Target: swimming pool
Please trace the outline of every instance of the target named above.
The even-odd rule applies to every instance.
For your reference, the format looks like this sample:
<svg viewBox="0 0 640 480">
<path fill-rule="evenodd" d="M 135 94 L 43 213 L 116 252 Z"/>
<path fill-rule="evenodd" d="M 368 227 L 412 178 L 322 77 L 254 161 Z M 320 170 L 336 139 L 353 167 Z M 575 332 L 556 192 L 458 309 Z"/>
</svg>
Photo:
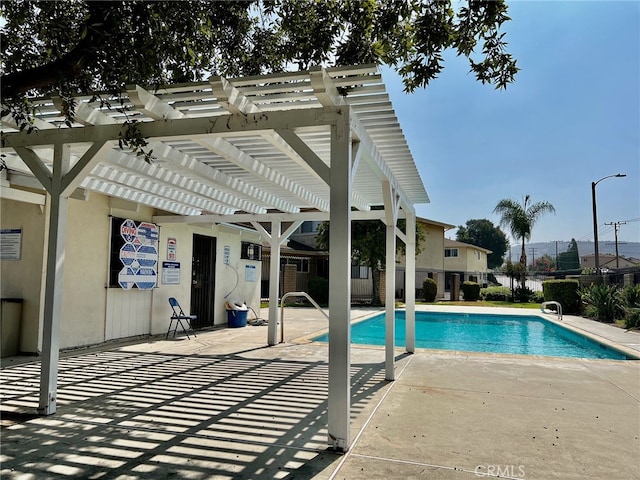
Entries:
<svg viewBox="0 0 640 480">
<path fill-rule="evenodd" d="M 415 330 L 416 334 L 416 347 L 434 349 L 564 357 L 590 358 L 624 360 L 629 359 L 626 355 L 581 335 L 534 315 L 508 315 L 437 312 L 416 312 Z M 382 313 L 352 325 L 351 334 L 353 344 L 385 345 L 385 315 Z M 405 311 L 396 311 L 394 345 L 405 346 Z M 328 333 L 313 340 L 319 341 L 328 341 Z"/>
</svg>

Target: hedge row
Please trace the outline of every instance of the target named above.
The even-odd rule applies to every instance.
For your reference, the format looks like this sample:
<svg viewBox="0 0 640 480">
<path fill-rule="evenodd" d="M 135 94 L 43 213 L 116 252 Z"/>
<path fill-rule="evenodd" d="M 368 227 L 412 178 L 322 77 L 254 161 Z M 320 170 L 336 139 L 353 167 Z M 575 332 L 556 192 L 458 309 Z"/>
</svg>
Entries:
<svg viewBox="0 0 640 480">
<path fill-rule="evenodd" d="M 581 309 L 580 295 L 579 291 L 580 285 L 578 280 L 569 279 L 565 280 L 547 280 L 542 283 L 544 298 L 545 301 L 557 301 L 562 305 L 563 313 L 580 313 Z"/>
</svg>

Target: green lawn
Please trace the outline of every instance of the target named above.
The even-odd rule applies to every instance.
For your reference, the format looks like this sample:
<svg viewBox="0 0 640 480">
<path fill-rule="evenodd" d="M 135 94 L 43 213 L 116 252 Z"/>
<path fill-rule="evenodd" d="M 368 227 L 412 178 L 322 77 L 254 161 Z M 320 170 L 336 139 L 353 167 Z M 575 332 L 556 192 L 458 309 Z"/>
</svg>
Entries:
<svg viewBox="0 0 640 480">
<path fill-rule="evenodd" d="M 427 305 L 450 306 L 468 306 L 491 307 L 505 307 L 529 309 L 539 309 L 540 304 L 536 303 L 514 303 L 503 301 L 477 301 L 471 302 L 459 301 L 455 302 L 449 301 L 444 301 L 429 303 L 419 301 L 415 301 L 417 305 Z M 261 302 L 261 308 L 267 308 L 269 304 L 266 302 Z M 307 304 L 304 304 L 302 305 L 287 305 L 296 307 L 294 306 L 307 307 L 311 305 Z M 398 302 L 395 304 L 400 307 L 405 304 Z"/>
<path fill-rule="evenodd" d="M 540 303 L 515 303 L 503 301 L 475 301 L 471 302 L 463 301 L 442 301 L 431 303 L 432 305 L 445 306 L 468 306 L 491 307 L 504 307 L 528 309 L 540 309 Z M 416 304 L 430 304 L 423 302 L 416 302 Z"/>
</svg>

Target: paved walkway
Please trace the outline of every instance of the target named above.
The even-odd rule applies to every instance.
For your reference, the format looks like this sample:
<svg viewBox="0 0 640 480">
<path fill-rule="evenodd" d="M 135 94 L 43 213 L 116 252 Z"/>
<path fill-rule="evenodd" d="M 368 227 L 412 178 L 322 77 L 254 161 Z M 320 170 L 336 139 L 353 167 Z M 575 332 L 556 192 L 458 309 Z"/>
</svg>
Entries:
<svg viewBox="0 0 640 480">
<path fill-rule="evenodd" d="M 352 347 L 352 449 L 343 456 L 326 450 L 327 346 L 297 341 L 327 326 L 327 321 L 312 309 L 288 309 L 285 316 L 285 343 L 266 348 L 266 325 L 201 332 L 195 340 L 158 338 L 65 354 L 60 362 L 58 412 L 49 418 L 31 415 L 37 405 L 40 364 L 36 359 L 4 358 L 1 376 L 2 426 L 0 475 L 6 479 L 55 478 L 148 479 L 273 478 L 359 479 L 420 478 L 453 480 L 496 477 L 530 479 L 634 479 L 640 470 L 640 361 L 565 359 L 420 350 L 411 356 L 397 350 L 397 381 L 384 381 L 383 348 Z M 637 344 L 638 335 L 605 325 L 604 336 L 635 335 L 624 339 L 628 346 Z M 354 310 L 354 317 L 368 314 L 366 310 Z M 565 323 L 580 321 L 565 317 Z"/>
</svg>

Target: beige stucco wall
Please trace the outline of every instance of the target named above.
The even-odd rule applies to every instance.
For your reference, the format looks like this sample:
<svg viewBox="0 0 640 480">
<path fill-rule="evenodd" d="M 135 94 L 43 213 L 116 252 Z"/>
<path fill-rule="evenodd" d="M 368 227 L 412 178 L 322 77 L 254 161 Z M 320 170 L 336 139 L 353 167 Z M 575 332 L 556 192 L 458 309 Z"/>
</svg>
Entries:
<svg viewBox="0 0 640 480">
<path fill-rule="evenodd" d="M 466 248 L 466 259 L 467 271 L 471 272 L 486 273 L 487 271 L 487 255 L 484 251 L 477 250 L 470 248 Z"/>
<path fill-rule="evenodd" d="M 453 246 L 449 248 L 458 248 L 458 257 L 445 257 L 444 260 L 445 269 L 448 271 L 461 271 L 473 273 L 476 272 L 487 272 L 487 265 L 486 267 L 487 258 L 486 253 L 472 248 L 468 248 L 457 246 Z M 478 251 L 480 255 L 478 259 Z"/>
<path fill-rule="evenodd" d="M 215 324 L 223 324 L 227 322 L 224 304 L 225 300 L 243 302 L 259 315 L 260 309 L 261 277 L 262 262 L 241 259 L 241 242 L 243 241 L 261 244 L 261 238 L 258 234 L 221 225 L 216 228 L 217 246 L 216 281 L 215 303 L 216 313 Z M 255 267 L 255 281 L 246 281 L 246 266 Z M 230 265 L 223 265 L 224 245 L 230 246 Z M 249 312 L 248 318 L 253 318 L 253 313 Z"/>
<path fill-rule="evenodd" d="M 421 251 L 416 257 L 416 288 L 421 290 L 424 279 L 430 272 L 438 286 L 437 298 L 442 298 L 445 292 L 444 261 L 444 226 L 423 222 L 418 219 L 418 224 L 423 232 L 424 239 L 421 245 Z M 399 262 L 404 265 L 405 259 L 400 255 Z M 403 275 L 404 267 L 399 268 Z"/>
<path fill-rule="evenodd" d="M 66 235 L 63 289 L 63 297 L 60 331 L 60 348 L 95 344 L 104 341 L 106 294 L 105 284 L 107 276 L 109 241 L 109 202 L 106 196 L 90 193 L 88 201 L 68 199 L 68 222 Z"/>
<path fill-rule="evenodd" d="M 160 334 L 166 332 L 170 314 L 168 296 L 176 296 L 187 312 L 190 306 L 191 286 L 192 238 L 194 233 L 216 237 L 215 324 L 226 324 L 225 295 L 231 300 L 243 301 L 259 313 L 261 262 L 240 259 L 241 241 L 260 243 L 260 235 L 226 226 L 208 228 L 182 224 L 160 224 L 158 287 L 148 291 L 107 288 L 108 278 L 110 215 L 140 221 L 152 221 L 155 211 L 151 208 L 114 200 L 96 193 L 91 193 L 87 201 L 69 199 L 64 269 L 60 334 L 60 348 L 78 347 L 100 343 L 106 340 L 144 334 Z M 2 277 L 1 288 L 2 297 L 24 298 L 21 352 L 41 352 L 41 334 L 43 319 L 43 274 L 46 250 L 47 210 L 35 205 L 2 199 L 0 212 L 1 228 L 22 228 L 22 258 L 18 260 L 3 260 L 0 265 Z M 163 285 L 161 262 L 167 260 L 167 237 L 176 237 L 178 244 L 176 261 L 181 262 L 181 280 L 179 285 Z M 255 281 L 246 281 L 246 265 L 255 266 Z M 224 265 L 223 254 L 225 244 L 231 248 L 230 265 Z"/>
<path fill-rule="evenodd" d="M 444 227 L 431 224 L 420 222 L 420 226 L 423 230 L 424 236 L 424 241 L 422 245 L 422 250 L 416 258 L 416 268 L 424 268 L 433 269 L 436 271 L 442 271 L 444 267 L 443 261 L 444 249 Z"/>
<path fill-rule="evenodd" d="M 193 227 L 182 224 L 166 224 L 160 226 L 159 249 L 159 259 L 160 265 L 158 269 L 159 280 L 158 287 L 153 290 L 153 301 L 151 325 L 151 334 L 160 334 L 167 331 L 170 314 L 170 308 L 168 302 L 168 297 L 176 297 L 185 312 L 190 313 L 191 283 L 192 241 Z M 162 262 L 167 260 L 167 238 L 176 238 L 176 259 L 171 261 L 181 262 L 180 282 L 178 285 L 172 284 L 166 285 L 162 283 Z"/>
<path fill-rule="evenodd" d="M 22 244 L 20 260 L 0 260 L 0 294 L 2 298 L 22 298 L 21 330 L 19 350 L 26 353 L 36 353 L 38 346 L 38 332 L 43 264 L 44 241 L 46 220 L 44 207 L 37 205 L 9 200 L 2 198 L 0 202 L 0 228 L 22 228 Z"/>
<path fill-rule="evenodd" d="M 449 248 L 458 248 L 458 257 L 444 257 L 444 268 L 448 271 L 467 271 L 467 264 L 466 266 L 467 258 L 466 249 L 458 247 L 446 247 Z M 443 249 L 443 256 L 444 254 L 444 247 Z"/>
<path fill-rule="evenodd" d="M 160 226 L 160 236 L 159 251 L 160 263 L 167 260 L 167 238 L 175 238 L 177 243 L 176 261 L 181 263 L 181 276 L 179 285 L 163 285 L 162 280 L 162 268 L 157 269 L 160 280 L 157 288 L 153 290 L 152 334 L 160 334 L 167 331 L 170 313 L 168 297 L 176 297 L 186 313 L 190 313 L 191 297 L 192 235 L 197 234 L 216 238 L 215 302 L 214 325 L 226 325 L 225 295 L 231 301 L 244 302 L 259 314 L 260 299 L 261 262 L 240 259 L 242 241 L 260 243 L 260 236 L 247 231 L 221 225 L 210 228 L 194 226 L 187 224 L 165 224 Z M 255 266 L 255 281 L 246 281 L 245 269 L 246 265 Z M 230 246 L 230 265 L 224 265 L 224 246 Z M 251 311 L 247 317 L 253 318 Z"/>
</svg>

